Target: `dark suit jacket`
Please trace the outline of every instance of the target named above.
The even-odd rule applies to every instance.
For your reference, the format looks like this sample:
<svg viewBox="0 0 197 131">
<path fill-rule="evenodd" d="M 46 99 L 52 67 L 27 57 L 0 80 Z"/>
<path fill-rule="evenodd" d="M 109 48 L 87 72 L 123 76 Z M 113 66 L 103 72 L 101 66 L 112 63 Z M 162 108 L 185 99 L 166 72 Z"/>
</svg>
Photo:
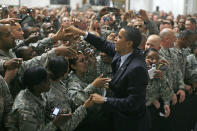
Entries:
<svg viewBox="0 0 197 131">
<path fill-rule="evenodd" d="M 149 120 L 145 105 L 146 87 L 148 83 L 148 75 L 144 58 L 142 53 L 140 49 L 135 49 L 132 54 L 128 57 L 121 67 L 117 70 L 115 70 L 116 63 L 119 58 L 120 58 L 120 54 L 116 52 L 115 51 L 115 45 L 112 43 L 106 40 L 104 40 L 96 36 L 89 33 L 86 39 L 85 40 L 90 43 L 94 46 L 99 50 L 108 54 L 108 55 L 113 57 L 112 65 L 113 75 L 110 85 L 111 90 L 114 92 L 114 97 L 108 97 L 107 101 L 104 105 L 110 110 L 113 111 L 113 124 L 114 130 L 119 131 L 147 131 L 148 129 L 149 124 L 148 120 Z"/>
</svg>

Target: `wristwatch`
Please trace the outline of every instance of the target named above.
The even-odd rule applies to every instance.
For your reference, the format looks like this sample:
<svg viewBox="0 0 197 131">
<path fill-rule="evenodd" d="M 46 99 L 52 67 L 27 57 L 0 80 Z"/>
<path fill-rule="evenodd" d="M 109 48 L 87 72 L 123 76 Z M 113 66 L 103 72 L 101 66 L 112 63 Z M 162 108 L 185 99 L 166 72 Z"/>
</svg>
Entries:
<svg viewBox="0 0 197 131">
<path fill-rule="evenodd" d="M 108 102 L 107 101 L 107 97 L 104 97 L 104 103 Z"/>
</svg>

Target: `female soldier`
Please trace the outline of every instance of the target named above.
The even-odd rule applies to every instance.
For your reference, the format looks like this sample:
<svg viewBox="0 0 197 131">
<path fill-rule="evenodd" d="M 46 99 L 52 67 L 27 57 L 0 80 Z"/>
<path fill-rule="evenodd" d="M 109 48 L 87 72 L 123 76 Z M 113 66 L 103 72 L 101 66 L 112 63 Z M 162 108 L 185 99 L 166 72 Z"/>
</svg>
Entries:
<svg viewBox="0 0 197 131">
<path fill-rule="evenodd" d="M 102 75 L 101 75 L 97 78 L 90 84 L 88 84 L 84 77 L 88 70 L 88 62 L 86 58 L 83 54 L 79 52 L 78 58 L 73 59 L 69 61 L 70 63 L 70 68 L 72 71 L 68 79 L 68 93 L 70 98 L 74 104 L 74 108 L 76 108 L 84 103 L 84 101 L 91 95 L 89 94 L 96 93 L 102 95 L 104 95 L 104 90 L 102 87 L 106 86 L 106 82 L 107 84 L 109 80 L 109 78 L 102 78 Z M 88 115 L 86 119 L 81 124 L 77 130 L 83 131 L 96 130 L 103 130 L 108 128 L 110 121 L 106 121 L 101 105 L 94 105 L 94 107 L 90 108 L 88 111 Z"/>
<path fill-rule="evenodd" d="M 12 108 L 11 116 L 12 114 L 13 123 L 10 123 L 10 130 L 13 131 L 54 131 L 67 119 L 63 119 L 69 116 L 65 115 L 60 115 L 56 117 L 53 121 L 46 123 L 46 110 L 45 112 L 46 106 L 46 98 L 42 97 L 41 93 L 49 91 L 50 87 L 50 83 L 47 72 L 46 71 L 43 67 L 37 67 L 32 67 L 26 70 L 24 73 L 23 79 L 24 85 L 27 89 L 20 91 L 20 92 L 16 98 Z"/>
<path fill-rule="evenodd" d="M 51 81 L 51 87 L 50 91 L 45 94 L 47 99 L 48 103 L 47 109 L 51 110 L 52 109 L 57 108 L 62 111 L 66 113 L 70 113 L 72 112 L 71 108 L 71 104 L 68 98 L 67 89 L 67 88 L 61 80 L 63 78 L 66 76 L 67 76 L 69 69 L 69 65 L 68 60 L 61 56 L 57 56 L 50 59 L 49 60 L 46 68 L 47 68 Z M 86 98 L 89 100 L 85 100 L 85 103 L 84 103 L 77 108 L 72 114 L 72 116 L 65 122 L 60 127 L 61 130 L 66 131 L 71 131 L 75 129 L 81 121 L 85 118 L 87 113 L 85 109 L 92 105 L 91 104 L 90 99 Z"/>
</svg>

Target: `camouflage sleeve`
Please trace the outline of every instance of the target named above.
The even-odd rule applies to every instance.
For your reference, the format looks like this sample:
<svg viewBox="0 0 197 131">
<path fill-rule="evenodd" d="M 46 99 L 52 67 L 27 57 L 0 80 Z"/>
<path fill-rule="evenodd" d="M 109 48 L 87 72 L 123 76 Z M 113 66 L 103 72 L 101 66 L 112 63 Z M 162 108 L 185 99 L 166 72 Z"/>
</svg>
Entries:
<svg viewBox="0 0 197 131">
<path fill-rule="evenodd" d="M 37 41 L 39 42 L 33 43 L 31 43 L 28 45 L 36 49 L 37 50 L 42 51 L 40 52 L 44 52 L 45 51 L 45 47 L 46 47 L 53 44 L 50 37 L 49 38 L 45 38 L 41 40 Z"/>
<path fill-rule="evenodd" d="M 93 86 L 89 85 L 84 89 L 81 87 L 79 83 L 75 82 L 70 82 L 72 83 L 68 83 L 68 93 L 69 97 L 74 105 L 75 107 L 79 107 L 81 105 L 87 100 L 90 94 L 94 92 L 95 88 Z"/>
<path fill-rule="evenodd" d="M 6 127 L 8 127 L 9 116 L 9 112 L 11 111 L 13 103 L 13 99 L 11 95 L 7 84 L 0 75 L 0 120 L 1 124 L 3 122 L 3 126 Z M 1 121 L 2 119 L 2 122 Z"/>
<path fill-rule="evenodd" d="M 38 119 L 37 121 L 36 113 L 35 115 L 33 112 L 21 110 L 18 110 L 15 115 L 17 115 L 18 120 L 19 128 L 20 131 L 55 131 L 57 129 L 55 125 L 51 122 L 47 123 L 48 124 L 43 123 L 40 123 Z"/>
<path fill-rule="evenodd" d="M 145 22 L 146 24 L 147 29 L 149 30 L 149 34 L 151 35 L 152 34 L 159 34 L 159 31 L 156 23 L 151 20 L 149 20 Z"/>
<path fill-rule="evenodd" d="M 174 93 L 174 92 L 171 86 L 170 85 L 168 78 L 164 76 L 162 80 L 160 81 L 161 83 L 160 91 L 159 92 L 160 96 L 164 102 L 165 105 L 170 105 L 170 102 Z"/>
<path fill-rule="evenodd" d="M 4 69 L 3 65 L 6 60 L 0 59 L 0 72 L 3 72 L 4 70 Z"/>
<path fill-rule="evenodd" d="M 184 80 L 183 82 L 183 77 L 182 73 L 180 69 L 177 69 L 176 78 L 177 86 L 177 90 L 174 91 L 177 91 L 181 89 L 184 89 L 185 87 Z"/>
<path fill-rule="evenodd" d="M 90 68 L 88 68 L 88 72 L 85 74 L 84 78 L 87 83 L 91 83 L 91 82 L 95 80 L 93 79 L 95 79 L 99 76 L 98 67 L 98 62 L 96 62 L 91 64 L 89 63 L 88 62 L 88 67 L 92 67 Z M 92 65 L 93 64 L 95 65 Z"/>
<path fill-rule="evenodd" d="M 192 69 L 192 65 L 191 60 L 190 58 L 192 57 L 187 56 L 186 63 L 185 75 L 185 79 L 188 84 L 191 84 L 190 78 L 191 78 Z"/>
<path fill-rule="evenodd" d="M 86 116 L 87 115 L 87 111 L 86 110 L 82 105 L 78 107 L 72 114 L 72 115 L 71 119 L 70 119 L 61 126 L 60 127 L 61 130 L 64 131 L 73 131 Z"/>
<path fill-rule="evenodd" d="M 186 66 L 185 79 L 188 84 L 191 84 L 192 80 L 193 82 L 192 78 L 192 74 L 197 74 L 197 69 L 196 71 L 197 67 L 197 62 L 194 55 L 191 55 L 187 56 Z"/>
<path fill-rule="evenodd" d="M 156 79 L 151 79 L 153 80 L 149 80 L 148 83 L 146 90 L 146 106 L 150 106 L 154 101 L 154 100 L 158 99 L 158 95 L 159 93 L 157 87 L 158 89 L 158 86 L 156 82 Z"/>
<path fill-rule="evenodd" d="M 49 51 L 48 52 L 43 54 L 40 56 L 34 57 L 34 58 L 27 61 L 24 61 L 19 69 L 18 73 L 22 76 L 25 70 L 31 67 L 38 66 L 44 66 L 46 65 L 49 58 L 55 56 L 56 56 L 55 50 L 53 49 Z"/>
</svg>

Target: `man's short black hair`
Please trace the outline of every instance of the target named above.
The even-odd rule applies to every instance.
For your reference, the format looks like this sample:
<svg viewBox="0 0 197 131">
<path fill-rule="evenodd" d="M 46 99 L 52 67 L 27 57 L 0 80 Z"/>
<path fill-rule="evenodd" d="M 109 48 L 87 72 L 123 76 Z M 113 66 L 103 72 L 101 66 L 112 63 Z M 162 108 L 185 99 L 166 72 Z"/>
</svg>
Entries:
<svg viewBox="0 0 197 131">
<path fill-rule="evenodd" d="M 193 24 L 196 24 L 196 20 L 193 18 L 191 17 L 186 20 L 189 21 Z"/>
<path fill-rule="evenodd" d="M 132 41 L 133 43 L 133 48 L 136 49 L 139 45 L 141 41 L 142 35 L 141 37 L 141 32 L 136 28 L 132 26 L 126 26 L 122 28 L 125 29 L 126 32 L 125 37 L 127 41 Z"/>
<path fill-rule="evenodd" d="M 183 30 L 185 31 L 181 31 L 178 36 L 178 38 L 187 38 L 191 36 L 192 35 L 194 35 L 194 32 L 190 30 Z"/>
</svg>

